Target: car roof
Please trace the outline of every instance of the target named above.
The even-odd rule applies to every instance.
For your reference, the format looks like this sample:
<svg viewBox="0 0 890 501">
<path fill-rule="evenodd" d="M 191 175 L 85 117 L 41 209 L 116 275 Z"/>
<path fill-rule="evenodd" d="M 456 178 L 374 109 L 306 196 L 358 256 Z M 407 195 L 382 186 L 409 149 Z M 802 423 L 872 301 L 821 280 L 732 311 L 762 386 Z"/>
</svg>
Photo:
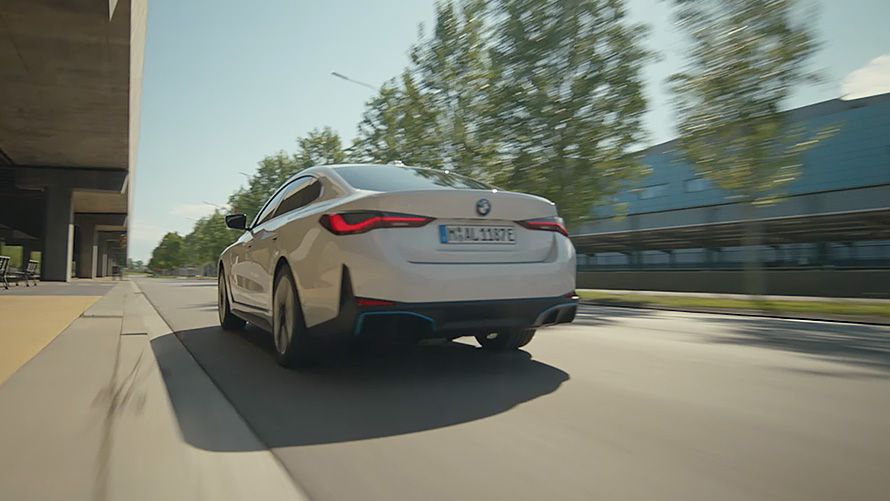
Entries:
<svg viewBox="0 0 890 501">
<path fill-rule="evenodd" d="M 334 164 L 315 166 L 305 169 L 296 173 L 283 184 L 286 184 L 299 177 L 312 174 L 321 173 L 329 175 L 336 172 L 337 169 L 345 167 L 366 167 L 370 168 L 379 167 L 398 167 L 422 170 L 436 170 L 431 168 L 394 164 L 359 163 L 344 163 L 342 164 Z M 336 178 L 341 180 L 341 182 L 346 182 L 340 176 L 336 176 Z"/>
</svg>

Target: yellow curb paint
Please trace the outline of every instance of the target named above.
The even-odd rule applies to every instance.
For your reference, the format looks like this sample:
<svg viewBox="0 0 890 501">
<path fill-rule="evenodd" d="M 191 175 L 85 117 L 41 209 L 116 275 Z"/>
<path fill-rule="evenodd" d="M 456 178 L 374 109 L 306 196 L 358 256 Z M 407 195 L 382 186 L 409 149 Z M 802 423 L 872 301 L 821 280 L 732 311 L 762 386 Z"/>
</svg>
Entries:
<svg viewBox="0 0 890 501">
<path fill-rule="evenodd" d="M 100 296 L 7 296 L 0 298 L 0 359 L 0 385 L 4 382 L 16 371 L 43 349 L 75 319 L 102 297 Z"/>
</svg>

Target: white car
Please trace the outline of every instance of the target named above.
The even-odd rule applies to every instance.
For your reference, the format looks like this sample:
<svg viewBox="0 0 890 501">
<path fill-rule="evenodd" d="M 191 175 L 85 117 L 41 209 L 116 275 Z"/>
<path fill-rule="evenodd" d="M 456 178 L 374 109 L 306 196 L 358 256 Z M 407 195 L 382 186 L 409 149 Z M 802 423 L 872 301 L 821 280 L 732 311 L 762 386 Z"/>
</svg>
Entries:
<svg viewBox="0 0 890 501">
<path fill-rule="evenodd" d="M 241 329 L 246 321 L 272 332 L 280 364 L 294 367 L 307 361 L 313 342 L 331 336 L 371 338 L 381 335 L 399 335 L 410 339 L 475 337 L 485 350 L 512 350 L 528 344 L 538 327 L 573 321 L 576 312 L 574 248 L 553 203 L 537 196 L 503 191 L 448 171 L 391 165 L 333 165 L 302 170 L 281 186 L 248 227 L 245 215 L 227 215 L 227 227 L 247 231 L 220 255 L 218 285 L 219 320 L 224 329 Z"/>
</svg>

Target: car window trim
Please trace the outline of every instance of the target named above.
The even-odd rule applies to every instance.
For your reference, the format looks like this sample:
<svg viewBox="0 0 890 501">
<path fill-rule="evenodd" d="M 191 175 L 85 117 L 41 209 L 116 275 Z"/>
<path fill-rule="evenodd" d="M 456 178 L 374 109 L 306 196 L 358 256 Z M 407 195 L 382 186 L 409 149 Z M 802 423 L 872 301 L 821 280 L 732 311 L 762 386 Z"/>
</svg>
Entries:
<svg viewBox="0 0 890 501">
<path fill-rule="evenodd" d="M 257 214 L 254 220 L 254 224 L 251 225 L 250 230 L 264 224 L 274 218 L 268 218 L 262 221 L 259 220 L 259 218 L 270 205 L 275 198 L 292 184 L 301 178 L 297 178 L 289 181 L 285 183 L 274 192 L 263 206 L 261 210 Z M 276 207 L 272 210 L 277 209 L 277 204 L 276 203 Z"/>
<path fill-rule="evenodd" d="M 286 186 L 289 186 L 303 179 L 313 179 L 319 183 L 321 190 L 315 199 L 307 204 L 300 207 L 281 214 L 277 214 L 265 221 L 267 222 L 296 211 L 298 211 L 310 206 L 315 203 L 320 199 L 321 199 L 324 193 L 324 184 L 319 177 L 312 174 L 308 174 L 295 179 Z M 283 196 L 278 205 L 286 198 Z M 278 208 L 276 205 L 275 212 Z"/>
<path fill-rule="evenodd" d="M 271 203 L 278 195 L 281 191 L 281 188 L 272 195 L 263 207 L 257 214 L 255 218 L 253 223 L 249 229 L 249 231 L 263 224 L 270 219 L 266 219 L 260 222 L 260 217 L 264 212 L 269 207 Z"/>
</svg>

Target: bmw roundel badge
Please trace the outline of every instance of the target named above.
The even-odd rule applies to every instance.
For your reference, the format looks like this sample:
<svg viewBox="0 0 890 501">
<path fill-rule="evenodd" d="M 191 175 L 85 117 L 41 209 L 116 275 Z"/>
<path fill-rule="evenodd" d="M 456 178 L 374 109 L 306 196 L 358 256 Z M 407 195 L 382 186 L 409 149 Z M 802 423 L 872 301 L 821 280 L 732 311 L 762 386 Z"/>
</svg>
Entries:
<svg viewBox="0 0 890 501">
<path fill-rule="evenodd" d="M 480 199 L 476 204 L 476 211 L 480 216 L 484 216 L 488 215 L 491 209 L 491 203 L 486 199 Z"/>
</svg>

